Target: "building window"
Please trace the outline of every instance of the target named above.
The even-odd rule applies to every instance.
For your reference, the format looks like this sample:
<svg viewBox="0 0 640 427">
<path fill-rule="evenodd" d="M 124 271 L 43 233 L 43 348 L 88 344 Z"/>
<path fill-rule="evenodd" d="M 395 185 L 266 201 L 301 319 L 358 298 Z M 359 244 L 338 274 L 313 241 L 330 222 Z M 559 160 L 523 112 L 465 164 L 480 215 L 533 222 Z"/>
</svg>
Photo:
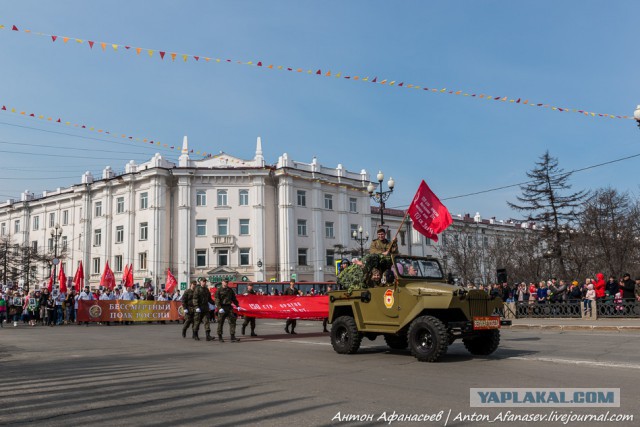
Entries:
<svg viewBox="0 0 640 427">
<path fill-rule="evenodd" d="M 403 246 L 405 246 L 405 231 L 399 231 L 400 243 Z"/>
<path fill-rule="evenodd" d="M 148 192 L 142 192 L 140 195 L 140 209 L 147 209 L 148 207 Z"/>
<path fill-rule="evenodd" d="M 307 220 L 302 219 L 298 219 L 297 222 L 298 236 L 307 236 Z"/>
<path fill-rule="evenodd" d="M 61 249 L 62 251 L 66 251 L 68 247 L 68 241 L 67 236 L 62 236 L 61 239 Z"/>
<path fill-rule="evenodd" d="M 227 266 L 228 264 L 228 250 L 226 249 L 222 249 L 218 251 L 218 266 Z"/>
<path fill-rule="evenodd" d="M 69 212 L 68 210 L 64 210 L 62 213 L 62 225 L 68 225 L 69 221 Z"/>
<path fill-rule="evenodd" d="M 96 201 L 94 207 L 95 217 L 101 217 L 102 215 L 102 202 L 100 201 Z"/>
<path fill-rule="evenodd" d="M 37 241 L 32 241 L 32 243 L 31 247 L 33 252 L 37 253 L 38 247 L 38 241 L 36 240 Z"/>
<path fill-rule="evenodd" d="M 52 228 L 55 226 L 55 214 L 54 212 L 49 214 L 49 227 Z"/>
<path fill-rule="evenodd" d="M 335 257 L 334 253 L 335 254 L 333 250 L 326 250 L 326 265 L 329 266 L 334 266 Z"/>
<path fill-rule="evenodd" d="M 101 262 L 100 258 L 93 258 L 93 274 L 100 274 L 101 272 Z"/>
<path fill-rule="evenodd" d="M 53 240 L 54 239 L 50 238 L 48 240 L 48 248 L 49 252 L 53 252 L 54 246 Z"/>
<path fill-rule="evenodd" d="M 93 246 L 101 246 L 101 229 L 98 229 L 94 230 L 94 237 Z"/>
<path fill-rule="evenodd" d="M 114 271 L 117 272 L 122 272 L 123 268 L 123 256 L 121 255 L 116 255 L 114 258 Z"/>
<path fill-rule="evenodd" d="M 333 196 L 330 194 L 325 194 L 324 197 L 324 208 L 328 210 L 333 210 Z"/>
<path fill-rule="evenodd" d="M 243 248 L 239 249 L 239 265 L 242 266 L 246 266 L 250 265 L 250 249 L 248 248 Z"/>
<path fill-rule="evenodd" d="M 240 231 L 239 234 L 242 235 L 248 235 L 250 234 L 249 225 L 249 219 L 240 219 L 239 222 Z"/>
<path fill-rule="evenodd" d="M 226 190 L 217 190 L 217 206 L 227 206 L 228 204 L 228 191 Z"/>
<path fill-rule="evenodd" d="M 205 220 L 196 220 L 196 236 L 206 236 L 207 233 L 206 226 L 207 221 Z"/>
<path fill-rule="evenodd" d="M 5 236 L 6 234 L 6 223 L 2 222 L 0 226 L 0 235 Z"/>
<path fill-rule="evenodd" d="M 140 270 L 147 270 L 147 253 L 145 252 L 140 252 L 139 255 L 138 263 Z"/>
<path fill-rule="evenodd" d="M 349 211 L 353 213 L 357 213 L 357 198 L 349 198 Z"/>
<path fill-rule="evenodd" d="M 205 248 L 204 250 L 200 249 L 196 251 L 196 267 L 201 268 L 203 268 L 207 266 L 207 251 Z"/>
<path fill-rule="evenodd" d="M 116 226 L 116 230 L 115 243 L 123 243 L 124 239 L 124 226 Z"/>
<path fill-rule="evenodd" d="M 307 264 L 307 255 L 308 249 L 304 248 L 300 248 L 299 250 L 298 248 L 298 265 L 302 266 L 306 266 Z"/>
<path fill-rule="evenodd" d="M 334 238 L 334 223 L 332 222 L 325 222 L 325 237 L 328 238 Z"/>
<path fill-rule="evenodd" d="M 142 222 L 139 226 L 139 239 L 142 240 L 148 240 L 148 223 L 146 222 Z"/>
<path fill-rule="evenodd" d="M 218 219 L 218 235 L 223 236 L 229 235 L 228 234 L 228 219 Z"/>
<path fill-rule="evenodd" d="M 353 237 L 354 233 L 354 231 L 359 238 L 358 229 L 359 231 L 359 226 L 356 224 L 350 224 L 350 232 L 349 236 L 352 237 Z"/>
<path fill-rule="evenodd" d="M 32 219 L 32 227 L 34 231 L 37 231 L 39 228 L 39 216 L 34 216 Z"/>
<path fill-rule="evenodd" d="M 197 190 L 196 193 L 196 206 L 206 206 L 206 191 L 204 190 Z"/>
<path fill-rule="evenodd" d="M 306 191 L 302 190 L 297 190 L 297 205 L 300 206 L 305 207 L 306 205 Z"/>
<path fill-rule="evenodd" d="M 15 233 L 19 233 L 20 231 L 20 220 L 15 220 L 14 225 L 14 231 Z"/>
<path fill-rule="evenodd" d="M 249 204 L 249 190 L 244 189 L 240 189 L 242 190 L 239 190 L 239 205 L 242 206 L 248 206 Z"/>
<path fill-rule="evenodd" d="M 119 214 L 124 213 L 124 197 L 118 197 L 116 200 L 116 213 Z"/>
</svg>

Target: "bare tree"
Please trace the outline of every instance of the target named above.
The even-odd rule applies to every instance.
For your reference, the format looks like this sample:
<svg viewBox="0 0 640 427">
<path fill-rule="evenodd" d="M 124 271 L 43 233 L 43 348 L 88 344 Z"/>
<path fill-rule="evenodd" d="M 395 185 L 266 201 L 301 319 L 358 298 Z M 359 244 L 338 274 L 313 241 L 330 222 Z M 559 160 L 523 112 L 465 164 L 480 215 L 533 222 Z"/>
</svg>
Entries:
<svg viewBox="0 0 640 427">
<path fill-rule="evenodd" d="M 519 203 L 507 202 L 511 208 L 527 213 L 527 221 L 532 221 L 542 227 L 541 232 L 547 246 L 547 258 L 555 261 L 563 277 L 567 275 L 566 261 L 564 251 L 564 246 L 568 239 L 569 225 L 574 220 L 587 193 L 583 191 L 576 192 L 566 195 L 562 194 L 571 188 L 568 182 L 571 173 L 559 168 L 557 158 L 551 157 L 547 150 L 540 158 L 535 167 L 526 174 L 532 180 L 521 186 L 522 196 L 517 197 Z"/>
</svg>

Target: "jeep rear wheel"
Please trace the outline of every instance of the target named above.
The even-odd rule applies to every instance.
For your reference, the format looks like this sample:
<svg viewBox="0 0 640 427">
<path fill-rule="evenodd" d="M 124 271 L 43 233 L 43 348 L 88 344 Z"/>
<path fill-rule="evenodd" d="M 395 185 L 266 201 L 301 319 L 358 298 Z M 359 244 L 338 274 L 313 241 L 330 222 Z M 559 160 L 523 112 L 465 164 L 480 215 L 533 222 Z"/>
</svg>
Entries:
<svg viewBox="0 0 640 427">
<path fill-rule="evenodd" d="M 331 343 L 335 351 L 340 354 L 352 354 L 357 352 L 360 346 L 362 338 L 362 334 L 358 332 L 355 320 L 350 316 L 341 316 L 333 322 L 331 330 Z"/>
<path fill-rule="evenodd" d="M 422 316 L 417 318 L 411 323 L 408 334 L 408 340 L 412 355 L 422 362 L 436 362 L 440 357 L 446 353 L 449 339 L 446 327 L 440 320 L 432 316 Z"/>
<path fill-rule="evenodd" d="M 405 350 L 408 346 L 408 338 L 406 333 L 402 334 L 384 334 L 384 338 L 387 345 L 392 349 L 399 350 Z"/>
<path fill-rule="evenodd" d="M 463 344 L 470 353 L 474 355 L 488 355 L 494 352 L 498 348 L 500 341 L 500 330 L 494 330 L 482 331 L 479 335 L 472 337 L 463 339 Z"/>
</svg>

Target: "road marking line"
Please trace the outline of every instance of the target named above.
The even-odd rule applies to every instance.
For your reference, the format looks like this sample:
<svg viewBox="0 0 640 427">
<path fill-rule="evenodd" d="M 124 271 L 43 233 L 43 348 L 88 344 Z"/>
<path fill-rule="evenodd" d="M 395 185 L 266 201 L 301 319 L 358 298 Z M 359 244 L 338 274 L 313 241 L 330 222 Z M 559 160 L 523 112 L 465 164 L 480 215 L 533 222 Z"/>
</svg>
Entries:
<svg viewBox="0 0 640 427">
<path fill-rule="evenodd" d="M 534 361 L 545 362 L 562 363 L 566 364 L 581 365 L 604 367 L 622 368 L 629 369 L 640 369 L 640 365 L 627 363 L 609 362 L 601 362 L 585 360 L 576 360 L 556 358 L 534 357 L 524 357 L 514 356 L 507 359 L 516 360 Z"/>
<path fill-rule="evenodd" d="M 288 339 L 290 340 L 278 339 L 270 340 L 270 341 L 281 342 L 293 343 L 304 344 L 323 345 L 331 345 L 331 343 L 319 342 L 308 341 L 300 340 L 295 340 Z"/>
</svg>

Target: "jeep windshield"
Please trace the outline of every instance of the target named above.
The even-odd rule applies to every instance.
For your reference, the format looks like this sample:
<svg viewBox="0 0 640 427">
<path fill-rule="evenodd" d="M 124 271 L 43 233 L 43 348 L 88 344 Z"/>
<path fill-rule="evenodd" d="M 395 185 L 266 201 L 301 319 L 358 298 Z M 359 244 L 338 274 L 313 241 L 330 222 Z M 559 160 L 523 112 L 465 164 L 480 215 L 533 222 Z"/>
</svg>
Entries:
<svg viewBox="0 0 640 427">
<path fill-rule="evenodd" d="M 426 259 L 407 258 L 399 256 L 395 258 L 395 266 L 400 277 L 407 278 L 430 279 L 443 279 L 443 274 L 439 264 L 436 260 Z"/>
</svg>

